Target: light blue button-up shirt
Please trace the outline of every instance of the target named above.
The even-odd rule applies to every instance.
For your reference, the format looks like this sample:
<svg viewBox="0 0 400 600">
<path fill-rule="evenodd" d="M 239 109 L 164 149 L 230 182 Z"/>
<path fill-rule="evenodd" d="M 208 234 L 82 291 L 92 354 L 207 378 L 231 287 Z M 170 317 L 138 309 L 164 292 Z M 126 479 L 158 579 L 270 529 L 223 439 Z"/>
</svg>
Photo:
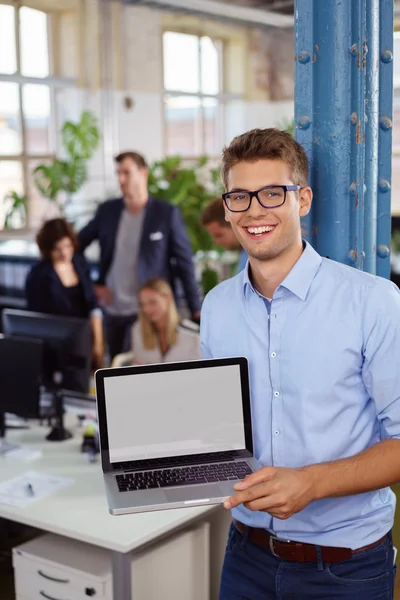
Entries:
<svg viewBox="0 0 400 600">
<path fill-rule="evenodd" d="M 274 294 L 268 312 L 265 299 L 255 291 L 249 279 L 248 268 L 217 286 L 207 295 L 202 309 L 201 334 L 202 355 L 206 358 L 215 357 L 246 356 L 249 361 L 254 454 L 262 465 L 293 468 L 352 456 L 385 438 L 400 438 L 400 292 L 393 283 L 319 256 L 307 243 L 303 254 Z M 393 526 L 395 496 L 388 487 L 377 491 L 339 498 L 330 498 L 314 501 L 302 511 L 285 520 L 273 518 L 268 513 L 248 510 L 242 505 L 232 510 L 233 516 L 247 525 L 265 528 L 281 538 L 323 545 L 357 548 L 376 541 Z"/>
<path fill-rule="evenodd" d="M 238 273 L 244 269 L 247 263 L 248 257 L 248 256 L 245 250 L 243 248 L 240 253 L 239 259 L 238 262 L 237 271 Z"/>
</svg>

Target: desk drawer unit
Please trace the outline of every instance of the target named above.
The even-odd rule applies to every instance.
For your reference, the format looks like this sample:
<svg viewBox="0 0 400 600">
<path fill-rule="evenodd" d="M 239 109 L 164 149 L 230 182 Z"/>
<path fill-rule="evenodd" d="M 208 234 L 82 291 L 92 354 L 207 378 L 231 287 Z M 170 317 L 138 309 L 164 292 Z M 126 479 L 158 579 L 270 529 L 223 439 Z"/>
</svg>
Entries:
<svg viewBox="0 0 400 600">
<path fill-rule="evenodd" d="M 13 561 L 16 595 L 28 600 L 87 600 L 92 597 L 99 600 L 108 600 L 107 596 L 111 581 L 110 559 L 108 551 L 69 539 L 47 534 L 13 549 Z"/>
<path fill-rule="evenodd" d="M 16 596 L 17 600 L 87 600 L 92 597 L 96 600 L 112 600 L 111 554 L 107 550 L 66 538 L 50 534 L 46 534 L 13 549 L 13 560 Z M 132 600 L 209 600 L 210 584 L 209 524 L 204 522 L 191 528 L 166 537 L 132 554 Z"/>
</svg>

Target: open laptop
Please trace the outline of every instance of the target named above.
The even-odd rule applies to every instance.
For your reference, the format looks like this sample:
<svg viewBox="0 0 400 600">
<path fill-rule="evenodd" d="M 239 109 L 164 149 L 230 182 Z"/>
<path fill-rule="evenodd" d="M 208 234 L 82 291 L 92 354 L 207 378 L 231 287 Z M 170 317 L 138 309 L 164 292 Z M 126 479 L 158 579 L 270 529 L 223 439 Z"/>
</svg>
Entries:
<svg viewBox="0 0 400 600">
<path fill-rule="evenodd" d="M 253 457 L 253 450 L 248 369 L 247 359 L 242 357 L 200 360 L 174 363 L 100 369 L 95 374 L 100 439 L 101 459 L 110 514 L 115 515 L 220 503 L 234 492 L 233 485 L 261 466 Z"/>
</svg>

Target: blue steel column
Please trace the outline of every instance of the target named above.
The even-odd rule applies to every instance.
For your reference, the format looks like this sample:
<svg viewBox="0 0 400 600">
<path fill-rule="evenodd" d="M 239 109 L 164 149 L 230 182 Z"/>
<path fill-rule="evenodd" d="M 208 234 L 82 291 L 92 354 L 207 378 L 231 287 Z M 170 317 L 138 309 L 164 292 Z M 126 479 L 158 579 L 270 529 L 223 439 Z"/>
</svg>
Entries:
<svg viewBox="0 0 400 600">
<path fill-rule="evenodd" d="M 296 96 L 295 113 L 296 137 L 307 151 L 311 164 L 310 183 L 314 191 L 314 202 L 312 214 L 304 223 L 305 235 L 322 255 L 356 267 L 388 276 L 389 270 L 383 273 L 382 266 L 389 264 L 386 247 L 390 241 L 390 173 L 391 147 L 387 144 L 391 134 L 391 103 L 392 94 L 391 75 L 382 72 L 382 64 L 388 72 L 392 69 L 391 50 L 393 42 L 393 0 L 295 0 Z"/>
<path fill-rule="evenodd" d="M 314 189 L 314 155 L 312 151 L 313 135 L 313 124 L 310 117 L 313 113 L 313 76 L 312 61 L 314 60 L 313 45 L 313 27 L 311 26 L 313 13 L 313 0 L 301 0 L 302 22 L 311 24 L 307 27 L 303 26 L 295 26 L 295 37 L 296 59 L 299 65 L 296 81 L 296 90 L 295 121 L 297 128 L 301 128 L 301 142 L 307 153 L 310 164 L 309 183 Z M 302 220 L 303 236 L 312 243 L 313 237 L 313 205 L 310 214 Z"/>
<path fill-rule="evenodd" d="M 379 99 L 379 143 L 378 191 L 377 240 L 377 274 L 388 278 L 390 274 L 390 257 L 389 252 L 390 246 L 391 212 L 392 136 L 393 86 L 393 24 L 394 14 L 393 0 L 380 0 L 380 44 L 379 83 L 381 92 Z"/>
<path fill-rule="evenodd" d="M 376 274 L 376 261 L 377 249 L 376 245 L 377 233 L 377 206 L 378 184 L 378 149 L 379 127 L 379 55 L 380 23 L 379 0 L 367 0 L 366 27 L 367 31 L 366 80 L 366 90 L 365 115 L 366 119 L 365 142 L 365 189 L 364 238 L 364 245 L 365 257 L 364 270 Z"/>
<path fill-rule="evenodd" d="M 366 0 L 353 0 L 349 3 L 350 11 L 350 46 L 344 45 L 343 50 L 346 55 L 346 73 L 350 78 L 350 86 L 349 93 L 351 100 L 351 114 L 344 111 L 339 101 L 338 108 L 341 118 L 347 125 L 345 134 L 350 142 L 350 179 L 348 183 L 348 193 L 342 200 L 339 196 L 336 201 L 341 204 L 343 212 L 350 211 L 350 228 L 348 241 L 343 239 L 345 255 L 345 259 L 339 262 L 345 262 L 359 269 L 363 269 L 365 256 L 364 249 L 365 182 L 365 137 L 366 131 L 365 122 L 366 76 L 367 46 L 366 33 Z"/>
</svg>

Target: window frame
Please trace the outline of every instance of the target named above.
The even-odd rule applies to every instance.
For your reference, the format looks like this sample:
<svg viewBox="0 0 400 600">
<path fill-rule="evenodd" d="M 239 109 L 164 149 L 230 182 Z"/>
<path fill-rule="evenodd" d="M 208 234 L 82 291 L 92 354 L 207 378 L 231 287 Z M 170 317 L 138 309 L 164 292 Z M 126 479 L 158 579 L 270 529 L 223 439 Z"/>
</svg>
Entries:
<svg viewBox="0 0 400 600">
<path fill-rule="evenodd" d="M 52 11 L 39 10 L 47 16 L 48 47 L 49 63 L 49 75 L 45 77 L 22 76 L 21 69 L 20 18 L 20 9 L 27 6 L 22 2 L 17 1 L 12 3 L 0 0 L 0 5 L 11 6 L 14 11 L 14 37 L 16 45 L 16 71 L 12 74 L 0 73 L 0 83 L 12 83 L 17 84 L 19 105 L 18 115 L 21 131 L 21 153 L 12 155 L 6 155 L 0 154 L 0 162 L 10 161 L 20 163 L 22 171 L 22 193 L 27 196 L 26 217 L 26 226 L 15 231 L 22 233 L 31 231 L 30 222 L 30 210 L 29 185 L 30 175 L 29 162 L 34 161 L 54 160 L 57 152 L 57 116 L 56 112 L 57 108 L 55 95 L 57 88 L 74 87 L 77 81 L 73 78 L 53 76 L 54 66 L 54 36 L 55 32 L 52 21 Z M 50 147 L 55 151 L 41 154 L 29 153 L 27 149 L 27 132 L 23 104 L 23 87 L 27 84 L 41 85 L 49 89 L 50 99 L 49 130 Z M 15 230 L 7 230 L 0 226 L 0 234 L 9 233 Z M 0 198 L 1 205 L 5 198 Z"/>
<path fill-rule="evenodd" d="M 193 162 L 206 155 L 212 161 L 220 158 L 220 154 L 207 154 L 205 150 L 206 146 L 206 132 L 203 101 L 207 99 L 211 99 L 216 101 L 218 115 L 218 120 L 221 124 L 218 133 L 218 146 L 223 147 L 225 136 L 225 110 L 226 104 L 230 101 L 243 99 L 243 95 L 227 92 L 226 93 L 224 71 L 225 63 L 226 41 L 223 36 L 222 37 L 211 35 L 205 31 L 193 28 L 164 26 L 161 31 L 162 61 L 162 92 L 163 114 L 163 151 L 165 156 L 172 155 L 168 150 L 169 143 L 168 136 L 168 123 L 166 115 L 166 98 L 182 97 L 195 98 L 199 100 L 199 127 L 201 131 L 200 135 L 198 139 L 201 140 L 200 147 L 195 149 L 196 153 L 192 155 L 181 155 L 182 160 L 186 162 Z M 198 59 L 200 86 L 200 90 L 196 93 L 177 90 L 167 90 L 165 86 L 165 81 L 164 54 L 165 50 L 164 43 L 164 35 L 167 33 L 174 33 L 190 35 L 198 38 Z M 202 63 L 202 50 L 200 40 L 204 37 L 208 37 L 214 42 L 218 42 L 221 46 L 221 50 L 219 53 L 219 88 L 220 92 L 217 94 L 209 94 L 201 92 L 202 76 L 202 71 L 201 67 Z"/>
<path fill-rule="evenodd" d="M 399 77 L 396 81 L 395 72 L 394 74 L 393 97 L 393 113 L 398 112 L 400 113 L 400 31 L 394 31 L 394 55 L 397 48 L 399 51 L 399 56 L 395 55 L 394 60 L 397 60 L 398 65 L 397 69 L 399 73 Z M 400 157 L 400 145 L 393 144 L 392 151 L 393 156 Z M 394 63 L 394 69 L 396 64 Z"/>
</svg>

